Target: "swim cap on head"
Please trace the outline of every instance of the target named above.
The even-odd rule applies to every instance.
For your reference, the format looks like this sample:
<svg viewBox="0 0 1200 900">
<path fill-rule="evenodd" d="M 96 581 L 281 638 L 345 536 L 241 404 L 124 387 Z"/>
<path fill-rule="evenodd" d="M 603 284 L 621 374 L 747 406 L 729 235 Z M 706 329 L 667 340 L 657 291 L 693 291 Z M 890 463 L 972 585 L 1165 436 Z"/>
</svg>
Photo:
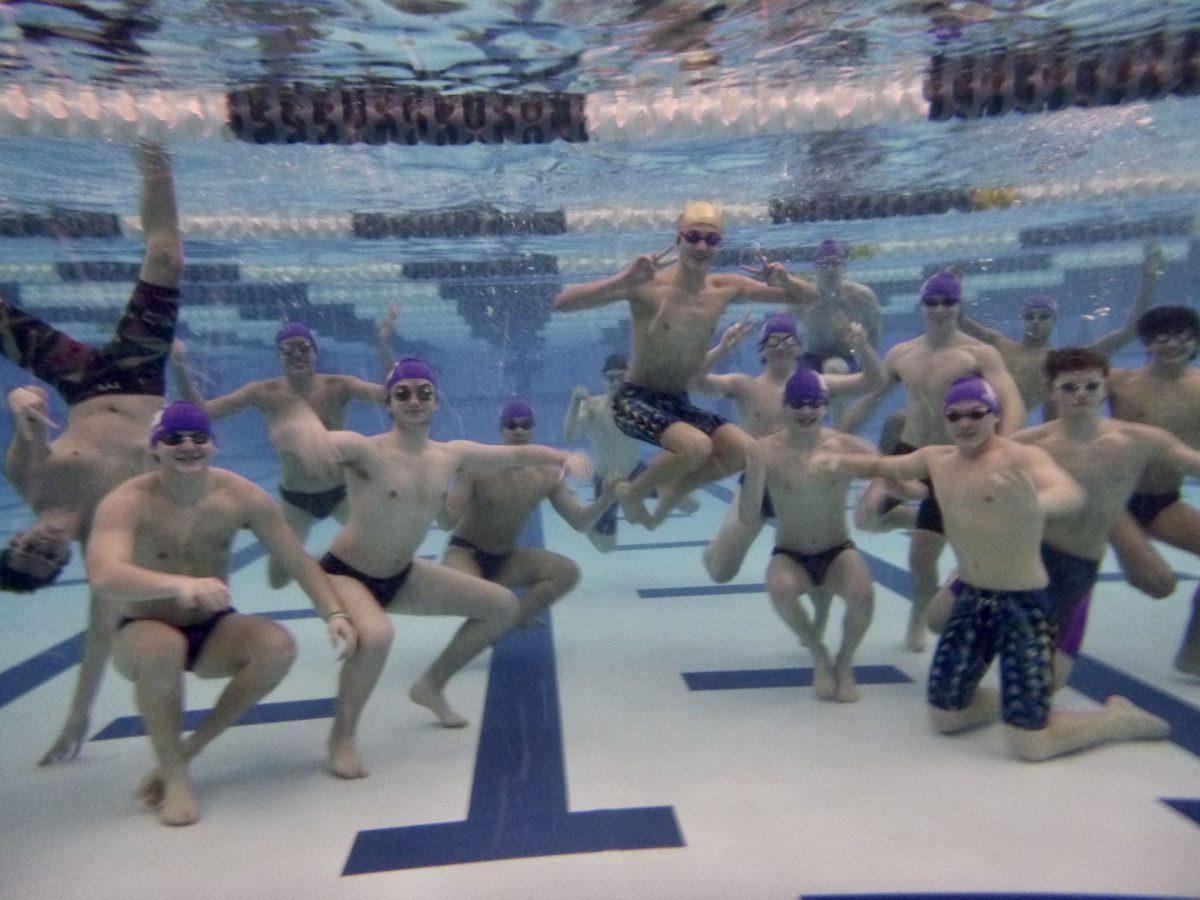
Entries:
<svg viewBox="0 0 1200 900">
<path fill-rule="evenodd" d="M 397 362 L 393 367 L 386 382 L 386 387 L 389 392 L 398 381 L 405 379 L 419 379 L 428 381 L 436 387 L 437 383 L 433 370 L 425 361 L 415 357 L 406 357 Z"/>
<path fill-rule="evenodd" d="M 800 338 L 794 317 L 785 313 L 776 313 L 767 319 L 762 326 L 759 342 L 760 348 L 771 335 L 776 334 L 790 335 L 799 342 Z"/>
<path fill-rule="evenodd" d="M 822 376 L 810 368 L 800 368 L 790 377 L 785 386 L 783 402 L 786 406 L 797 407 L 816 402 L 827 404 L 829 400 L 828 390 Z"/>
<path fill-rule="evenodd" d="M 962 294 L 961 280 L 951 272 L 945 271 L 940 271 L 925 281 L 921 289 L 920 296 L 922 300 L 935 296 L 947 299 L 961 300 Z"/>
<path fill-rule="evenodd" d="M 605 361 L 602 370 L 603 373 L 616 370 L 624 370 L 628 369 L 628 363 L 626 357 L 621 354 L 610 354 Z"/>
<path fill-rule="evenodd" d="M 151 426 L 150 445 L 154 446 L 170 434 L 178 432 L 199 432 L 214 438 L 211 420 L 204 410 L 190 403 L 179 401 L 167 405 L 154 419 Z"/>
<path fill-rule="evenodd" d="M 957 379 L 948 390 L 943 401 L 943 410 L 947 409 L 954 404 L 969 401 L 977 402 L 987 407 L 990 412 L 998 415 L 1000 411 L 997 395 L 991 385 L 984 379 L 976 374 Z"/>
<path fill-rule="evenodd" d="M 835 260 L 844 262 L 847 256 L 845 249 L 835 239 L 826 239 L 816 248 L 815 255 L 815 261 L 819 263 L 828 260 Z"/>
<path fill-rule="evenodd" d="M 275 339 L 276 346 L 286 340 L 296 338 L 303 338 L 309 341 L 316 350 L 317 344 L 313 331 L 304 324 L 297 322 L 290 322 L 283 325 L 276 334 Z"/>
<path fill-rule="evenodd" d="M 708 226 L 719 230 L 723 229 L 723 215 L 713 204 L 707 201 L 692 201 L 685 205 L 684 209 L 679 219 L 679 229 L 683 230 L 691 226 L 700 225 Z"/>
<path fill-rule="evenodd" d="M 515 419 L 528 419 L 532 423 L 534 419 L 534 412 L 531 406 L 525 401 L 520 399 L 514 398 L 505 403 L 500 414 L 500 422 L 502 426 Z"/>
<path fill-rule="evenodd" d="M 1045 310 L 1057 316 L 1057 304 L 1055 300 L 1047 295 L 1039 294 L 1027 298 L 1023 303 L 1021 310 L 1022 314 L 1031 310 Z"/>
</svg>

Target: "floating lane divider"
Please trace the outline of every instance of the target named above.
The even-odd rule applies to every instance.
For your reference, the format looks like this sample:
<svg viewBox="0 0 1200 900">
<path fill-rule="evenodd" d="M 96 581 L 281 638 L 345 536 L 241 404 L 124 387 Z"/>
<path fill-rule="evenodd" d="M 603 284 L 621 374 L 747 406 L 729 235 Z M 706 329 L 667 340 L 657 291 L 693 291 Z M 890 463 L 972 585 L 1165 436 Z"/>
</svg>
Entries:
<svg viewBox="0 0 1200 900">
<path fill-rule="evenodd" d="M 233 139 L 259 144 L 367 144 L 459 146 L 478 143 L 624 142 L 828 131 L 915 122 L 1049 112 L 1070 107 L 1110 106 L 1200 93 L 1200 27 L 1086 44 L 1054 37 L 1044 46 L 1001 47 L 982 53 L 937 53 L 923 65 L 833 84 L 712 84 L 695 87 L 609 90 L 587 94 L 571 92 L 506 93 L 486 91 L 449 94 L 405 84 L 269 84 L 244 86 L 227 92 L 160 90 L 144 92 L 57 82 L 40 85 L 11 85 L 0 94 L 0 135 L 30 134 L 127 140 L 172 137 Z"/>
</svg>

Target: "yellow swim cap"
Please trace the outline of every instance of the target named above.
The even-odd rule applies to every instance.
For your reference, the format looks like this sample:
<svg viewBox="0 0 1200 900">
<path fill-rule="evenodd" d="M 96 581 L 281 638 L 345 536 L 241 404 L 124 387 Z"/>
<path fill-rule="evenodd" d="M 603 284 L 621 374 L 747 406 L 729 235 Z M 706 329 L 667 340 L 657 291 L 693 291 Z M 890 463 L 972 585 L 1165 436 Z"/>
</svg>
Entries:
<svg viewBox="0 0 1200 900">
<path fill-rule="evenodd" d="M 684 230 L 690 226 L 704 225 L 723 231 L 723 215 L 713 204 L 707 201 L 692 201 L 686 204 L 679 220 L 679 229 Z"/>
</svg>

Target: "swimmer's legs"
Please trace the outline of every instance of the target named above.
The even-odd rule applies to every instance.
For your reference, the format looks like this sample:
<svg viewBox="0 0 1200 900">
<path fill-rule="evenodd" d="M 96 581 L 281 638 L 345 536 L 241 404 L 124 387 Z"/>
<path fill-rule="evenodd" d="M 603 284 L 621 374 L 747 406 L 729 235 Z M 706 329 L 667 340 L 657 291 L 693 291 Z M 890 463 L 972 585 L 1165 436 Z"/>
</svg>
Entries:
<svg viewBox="0 0 1200 900">
<path fill-rule="evenodd" d="M 539 548 L 522 548 L 514 551 L 497 576 L 497 582 L 507 587 L 524 589 L 518 600 L 520 608 L 519 624 L 523 626 L 531 624 L 535 618 L 568 593 L 578 583 L 581 573 L 577 564 L 560 554 Z"/>
<path fill-rule="evenodd" d="M 719 531 L 706 547 L 703 554 L 703 562 L 708 573 L 714 582 L 721 584 L 730 582 L 737 574 L 748 550 L 762 529 L 762 524 L 751 526 L 742 522 L 738 514 L 738 509 L 741 487 L 736 489 Z"/>
<path fill-rule="evenodd" d="M 860 697 L 853 670 L 853 658 L 871 623 L 874 607 L 874 582 L 869 568 L 857 550 L 845 550 L 829 566 L 825 585 L 844 599 L 846 608 L 842 624 L 842 643 L 834 659 L 833 671 L 835 682 L 834 699 L 844 703 L 857 702 Z"/>
<path fill-rule="evenodd" d="M 279 504 L 285 520 L 303 546 L 316 520 L 310 513 L 294 506 L 285 500 Z M 268 560 L 268 581 L 271 588 L 276 589 L 284 587 L 291 581 L 291 577 L 282 565 L 272 555 Z"/>
<path fill-rule="evenodd" d="M 138 791 L 149 804 L 158 806 L 159 820 L 168 825 L 190 825 L 199 819 L 199 809 L 187 769 L 188 759 L 181 740 L 183 721 L 183 676 L 186 660 L 186 642 L 183 634 L 171 626 L 152 620 L 140 620 L 129 624 L 119 631 L 114 643 L 114 664 L 120 674 L 133 683 L 136 706 L 144 724 L 158 763 L 156 782 L 144 785 Z"/>
<path fill-rule="evenodd" d="M 954 734 L 995 722 L 999 717 L 1000 707 L 998 693 L 994 689 L 981 687 L 976 689 L 969 705 L 962 710 L 946 710 L 927 704 L 931 724 L 936 731 L 943 734 Z"/>
<path fill-rule="evenodd" d="M 1040 729 L 1024 729 L 1006 725 L 1004 730 L 1007 744 L 1014 755 L 1026 761 L 1040 761 L 1101 744 L 1142 740 L 1160 740 L 1169 736 L 1170 728 L 1166 721 L 1139 708 L 1124 697 L 1114 695 L 1106 699 L 1103 710 L 1079 712 L 1069 711 L 1051 713 L 1045 727 Z"/>
<path fill-rule="evenodd" d="M 713 442 L 700 430 L 684 422 L 674 422 L 663 431 L 660 442 L 662 449 L 634 480 L 618 483 L 616 490 L 618 501 L 627 521 L 633 524 L 649 525 L 651 516 L 644 503 L 653 491 L 668 482 L 677 483 L 687 475 L 701 468 L 713 455 Z"/>
<path fill-rule="evenodd" d="M 911 578 L 912 607 L 906 632 L 906 648 L 913 652 L 921 652 L 926 648 L 925 621 L 926 609 L 938 588 L 938 561 L 945 543 L 945 537 L 935 532 L 919 529 L 913 532 L 909 552 L 909 563 Z"/>
<path fill-rule="evenodd" d="M 1110 543 L 1129 584 L 1152 598 L 1161 599 L 1169 596 L 1176 590 L 1177 582 L 1172 568 L 1150 541 L 1146 533 L 1130 513 L 1124 512 L 1109 533 Z"/>
<path fill-rule="evenodd" d="M 801 566 L 783 554 L 776 554 L 771 557 L 766 576 L 766 586 L 773 605 L 780 617 L 799 638 L 802 645 L 809 649 L 813 656 L 814 668 L 813 684 L 815 693 L 820 699 L 829 700 L 835 697 L 836 685 L 832 662 L 827 649 L 822 642 L 799 599 L 800 595 L 812 588 L 812 582 Z"/>
<path fill-rule="evenodd" d="M 520 609 L 516 596 L 508 589 L 445 566 L 422 560 L 415 560 L 408 580 L 393 602 L 393 610 L 404 614 L 463 616 L 467 618 L 443 651 L 410 689 L 409 698 L 434 712 L 444 727 L 463 727 L 468 722 L 450 707 L 444 695 L 444 688 L 449 679 L 515 625 L 519 621 Z"/>
<path fill-rule="evenodd" d="M 394 629 L 387 615 L 363 585 L 356 580 L 347 576 L 333 575 L 331 578 L 357 634 L 357 647 L 354 654 L 345 659 L 340 673 L 334 719 L 329 738 L 327 765 L 332 775 L 349 779 L 365 777 L 368 773 L 359 753 L 356 735 L 361 714 L 386 662 L 394 636 Z"/>
<path fill-rule="evenodd" d="M 1200 556 L 1200 511 L 1182 501 L 1176 501 L 1161 511 L 1147 529 L 1150 535 L 1175 547 Z M 1173 664 L 1177 670 L 1193 675 L 1200 675 L 1200 587 L 1192 596 L 1192 608 L 1182 641 Z"/>
<path fill-rule="evenodd" d="M 685 471 L 677 481 L 668 481 L 659 489 L 659 502 L 646 527 L 654 528 L 663 521 L 668 513 L 695 489 L 718 479 L 742 470 L 745 464 L 745 449 L 752 439 L 740 428 L 730 423 L 725 423 L 716 429 L 709 440 L 710 452 L 699 466 Z M 702 432 L 697 432 L 701 437 L 705 437 Z"/>
</svg>

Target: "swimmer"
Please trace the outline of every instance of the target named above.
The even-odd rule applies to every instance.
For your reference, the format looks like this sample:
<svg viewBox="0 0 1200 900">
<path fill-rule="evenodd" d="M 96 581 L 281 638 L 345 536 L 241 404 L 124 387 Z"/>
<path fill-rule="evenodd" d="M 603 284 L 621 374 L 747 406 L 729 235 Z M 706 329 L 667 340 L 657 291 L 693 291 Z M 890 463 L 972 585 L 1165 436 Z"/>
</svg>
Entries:
<svg viewBox="0 0 1200 900">
<path fill-rule="evenodd" d="M 578 565 L 566 557 L 546 549 L 516 546 L 522 528 L 544 499 L 549 501 L 554 510 L 576 531 L 586 532 L 613 502 L 617 475 L 610 475 L 595 502 L 585 507 L 565 482 L 561 466 L 551 465 L 464 473 L 457 482 L 447 504 L 459 513 L 442 560 L 445 566 L 514 590 L 524 589 L 519 599 L 518 625 L 528 625 L 575 586 L 581 574 Z M 531 442 L 535 421 L 533 408 L 521 399 L 507 401 L 500 416 L 501 439 L 506 446 L 525 446 Z M 441 723 L 451 727 L 465 725 L 466 721 L 453 714 Z"/>
<path fill-rule="evenodd" d="M 1025 299 L 1021 308 L 1023 331 L 1019 340 L 1013 340 L 1001 332 L 987 327 L 964 314 L 960 317 L 959 328 L 966 334 L 996 348 L 1017 385 L 1027 410 L 1032 412 L 1047 399 L 1044 380 L 1044 367 L 1058 315 L 1057 302 L 1049 296 L 1038 294 Z M 1147 244 L 1144 249 L 1139 289 L 1121 327 L 1088 344 L 1088 348 L 1107 358 L 1134 339 L 1136 320 L 1149 308 L 1155 297 L 1157 281 L 1162 272 L 1162 252 L 1155 244 Z M 1054 408 L 1047 405 L 1046 414 L 1052 418 Z"/>
<path fill-rule="evenodd" d="M 776 516 L 776 542 L 766 574 L 767 589 L 776 611 L 814 656 L 814 689 L 819 699 L 850 703 L 861 697 L 853 672 L 853 656 L 870 624 L 874 606 L 874 586 L 870 570 L 850 539 L 845 520 L 846 497 L 853 477 L 847 475 L 833 476 L 813 471 L 808 463 L 816 453 L 876 455 L 874 447 L 863 439 L 822 427 L 831 395 L 825 380 L 839 376 L 823 376 L 803 367 L 789 376 L 779 404 L 787 421 L 786 428 L 755 440 L 747 449 L 746 477 L 736 508 L 746 527 L 756 533 L 762 527 L 764 504 L 769 500 Z M 846 601 L 842 643 L 833 658 L 822 640 L 823 620 L 834 592 Z M 812 594 L 818 621 L 811 620 L 798 598 L 805 593 Z"/>
<path fill-rule="evenodd" d="M 1113 417 L 1165 429 L 1193 450 L 1200 450 L 1200 371 L 1192 365 L 1200 338 L 1200 316 L 1187 306 L 1158 306 L 1145 313 L 1137 322 L 1138 337 L 1149 357 L 1148 365 L 1135 369 L 1113 369 L 1108 384 Z M 1139 558 L 1143 551 L 1143 533 L 1195 555 L 1200 555 L 1200 511 L 1181 499 L 1182 475 L 1177 467 L 1155 461 L 1146 468 L 1128 505 L 1129 514 L 1122 516 L 1112 535 L 1112 545 L 1125 570 L 1145 569 Z M 1193 675 L 1200 675 L 1200 587 L 1192 596 L 1192 608 L 1183 639 L 1174 661 L 1175 669 Z M 1173 584 L 1173 575 L 1163 586 Z"/>
<path fill-rule="evenodd" d="M 586 434 L 592 444 L 595 456 L 594 498 L 599 497 L 609 476 L 615 475 L 624 480 L 634 480 L 645 467 L 640 459 L 638 442 L 621 431 L 614 422 L 612 407 L 615 394 L 625 379 L 628 368 L 626 358 L 620 354 L 610 354 L 604 361 L 602 372 L 606 387 L 603 394 L 590 395 L 586 387 L 578 386 L 573 389 L 563 427 L 564 439 L 571 444 Z M 586 533 L 593 546 L 602 553 L 612 552 L 617 547 L 617 508 L 615 500 Z M 678 505 L 682 512 L 694 512 L 700 504 L 688 495 Z"/>
<path fill-rule="evenodd" d="M 1200 454 L 1162 429 L 1103 417 L 1102 412 L 1107 396 L 1108 361 L 1090 347 L 1051 350 L 1046 357 L 1045 376 L 1048 397 L 1060 414 L 1056 420 L 1017 432 L 1012 439 L 1041 447 L 1085 489 L 1085 503 L 1077 512 L 1047 519 L 1041 552 L 1050 579 L 1048 587 L 1057 634 L 1055 672 L 1056 688 L 1065 684 L 1081 646 L 1091 595 L 1107 545 L 1109 532 L 1122 514 L 1148 464 L 1164 466 L 1186 475 L 1200 475 Z M 938 593 L 946 616 L 953 600 Z"/>
<path fill-rule="evenodd" d="M 962 286 L 958 276 L 943 270 L 925 281 L 921 291 L 921 310 L 925 331 L 920 337 L 893 346 L 884 357 L 885 383 L 850 409 L 839 423 L 843 430 L 854 432 L 895 385 L 903 384 L 907 393 L 903 431 L 893 453 L 904 454 L 925 446 L 947 443 L 949 437 L 944 417 L 940 413 L 940 400 L 952 382 L 969 374 L 984 377 L 999 395 L 1000 435 L 1012 434 L 1024 423 L 1025 409 L 1017 387 L 996 349 L 961 332 L 957 324 L 961 308 Z M 920 504 L 910 545 L 908 561 L 912 579 L 912 607 L 906 634 L 906 647 L 916 653 L 925 649 L 925 608 L 938 588 L 938 563 L 945 541 L 935 490 Z M 880 530 L 886 526 L 883 516 L 897 501 L 889 497 L 885 485 L 876 481 L 863 492 L 855 522 L 866 530 Z"/>
<path fill-rule="evenodd" d="M 14 418 L 13 437 L 5 456 L 4 475 L 37 517 L 33 525 L 16 533 L 0 556 L 0 589 L 31 592 L 55 581 L 70 556 L 70 543 L 77 540 L 86 551 L 95 507 L 112 488 L 148 469 L 152 461 L 144 443 L 152 418 L 162 409 L 166 366 L 176 326 L 183 255 L 170 159 L 163 147 L 142 142 L 134 153 L 141 180 L 139 212 L 146 245 L 138 279 L 112 340 L 101 348 L 85 345 L 10 304 L 0 301 L 0 354 L 50 384 L 67 404 L 66 428 L 52 440 L 49 392 L 39 385 L 22 386 L 8 393 L 8 404 Z M 89 601 L 88 625 L 74 693 L 63 729 L 41 762 L 48 765 L 76 758 L 86 737 L 90 714 L 109 656 L 112 623 L 105 620 L 98 604 Z"/>
<path fill-rule="evenodd" d="M 329 578 L 303 550 L 273 500 L 257 486 L 234 473 L 210 466 L 216 448 L 210 420 L 200 408 L 181 401 L 167 406 L 152 427 L 149 446 L 157 467 L 118 486 L 99 503 L 86 563 L 94 596 L 117 622 L 113 653 L 116 670 L 133 683 L 135 700 L 159 765 L 140 785 L 139 794 L 166 825 L 190 825 L 199 819 L 199 810 L 188 766 L 201 750 L 243 716 L 281 681 L 293 662 L 296 648 L 289 632 L 271 619 L 238 613 L 230 604 L 230 551 L 237 532 L 248 528 L 286 572 L 295 577 L 327 624 L 330 637 L 343 656 L 354 652 L 356 635 Z M 192 671 L 202 678 L 230 678 L 211 712 L 183 739 L 183 671 Z"/>
<path fill-rule="evenodd" d="M 764 370 L 757 376 L 735 373 L 716 375 L 706 374 L 718 360 L 730 352 L 747 334 L 748 320 L 731 325 L 723 334 L 720 342 L 708 356 L 692 385 L 700 393 L 729 398 L 735 402 L 744 430 L 753 438 L 762 438 L 789 427 L 792 416 L 783 402 L 785 385 L 803 359 L 804 344 L 794 318 L 784 312 L 769 317 L 762 327 L 757 347 Z M 736 496 L 719 531 L 704 553 L 705 568 L 714 581 L 725 584 L 736 575 L 747 552 L 766 520 L 774 517 L 769 494 L 764 496 L 764 505 L 755 527 L 748 526 L 737 514 L 738 501 Z M 874 389 L 883 382 L 882 362 L 868 342 L 862 325 L 847 323 L 843 340 L 851 352 L 862 357 L 862 371 L 851 374 L 830 374 L 824 381 L 829 398 L 844 397 Z M 829 608 L 827 596 L 823 609 Z"/>
<path fill-rule="evenodd" d="M 858 369 L 857 355 L 860 351 L 846 340 L 846 323 L 858 324 L 865 330 L 867 345 L 878 348 L 881 335 L 881 312 L 875 293 L 865 285 L 845 279 L 846 251 L 836 240 L 826 239 L 815 249 L 818 301 L 795 310 L 796 317 L 806 328 L 809 340 L 803 358 L 805 364 L 816 371 L 828 374 L 844 374 Z"/>
<path fill-rule="evenodd" d="M 448 680 L 519 621 L 521 608 L 513 591 L 431 561 L 414 558 L 435 517 L 440 512 L 452 478 L 509 468 L 559 466 L 571 477 L 591 477 L 587 457 L 537 445 L 491 446 L 463 440 L 444 442 L 429 440 L 429 430 L 439 402 L 435 373 L 422 359 L 404 358 L 395 365 L 386 383 L 392 430 L 370 437 L 344 430 L 328 435 L 345 467 L 350 516 L 320 564 L 331 576 L 359 635 L 358 651 L 343 666 L 330 740 L 328 764 L 331 773 L 347 779 L 367 776 L 355 739 L 359 718 L 387 658 L 394 633 L 387 614 L 462 616 L 467 618 L 444 651 L 410 689 L 410 699 L 430 709 L 447 728 L 466 723 L 450 706 L 442 690 Z"/>
<path fill-rule="evenodd" d="M 627 381 L 619 388 L 613 401 L 614 420 L 623 433 L 662 449 L 643 472 L 616 489 L 627 521 L 654 529 L 683 496 L 699 486 L 742 469 L 746 434 L 739 428 L 691 404 L 687 395 L 688 382 L 702 363 L 717 324 L 729 303 L 741 301 L 802 305 L 816 301 L 816 287 L 788 274 L 781 264 L 763 262 L 764 284 L 739 274 L 709 274 L 724 236 L 724 216 L 709 202 L 688 202 L 680 218 L 674 243 L 660 253 L 638 257 L 626 271 L 602 280 L 568 287 L 555 296 L 555 308 L 560 311 L 588 309 L 622 300 L 629 302 L 632 322 L 632 359 Z M 656 487 L 660 498 L 652 515 L 644 503 Z M 678 255 L 677 262 L 666 261 L 673 249 Z"/>
<path fill-rule="evenodd" d="M 997 394 L 984 379 L 969 375 L 951 384 L 941 404 L 951 445 L 925 446 L 901 457 L 835 456 L 814 460 L 816 468 L 860 477 L 929 478 L 942 507 L 946 533 L 958 558 L 961 580 L 955 586 L 956 603 L 934 654 L 926 693 L 931 723 L 939 733 L 955 733 L 1002 719 L 1009 751 L 1022 760 L 1039 761 L 1104 743 L 1166 738 L 1169 725 L 1119 696 L 1108 697 L 1102 710 L 1079 712 L 1052 711 L 1054 632 L 1047 574 L 1040 551 L 1046 518 L 1077 513 L 1085 502 L 1083 489 L 1042 448 L 1003 437 L 997 432 L 1002 418 Z M 1001 693 L 978 685 L 997 652 L 1001 661 Z"/>
<path fill-rule="evenodd" d="M 383 387 L 354 376 L 335 374 L 319 374 L 314 370 L 319 347 L 314 332 L 301 322 L 288 322 L 275 335 L 275 346 L 283 373 L 281 377 L 251 382 L 224 396 L 205 401 L 190 378 L 183 360 L 178 358 L 175 369 L 181 396 L 203 408 L 214 421 L 254 408 L 266 421 L 270 440 L 278 452 L 281 469 L 279 488 L 284 516 L 302 543 L 317 522 L 332 517 L 343 524 L 346 519 L 346 486 L 337 456 L 327 437 L 328 431 L 344 429 L 349 403 L 355 399 L 374 404 L 384 401 Z M 269 584 L 276 589 L 289 582 L 282 569 L 272 562 L 268 570 Z"/>
</svg>

